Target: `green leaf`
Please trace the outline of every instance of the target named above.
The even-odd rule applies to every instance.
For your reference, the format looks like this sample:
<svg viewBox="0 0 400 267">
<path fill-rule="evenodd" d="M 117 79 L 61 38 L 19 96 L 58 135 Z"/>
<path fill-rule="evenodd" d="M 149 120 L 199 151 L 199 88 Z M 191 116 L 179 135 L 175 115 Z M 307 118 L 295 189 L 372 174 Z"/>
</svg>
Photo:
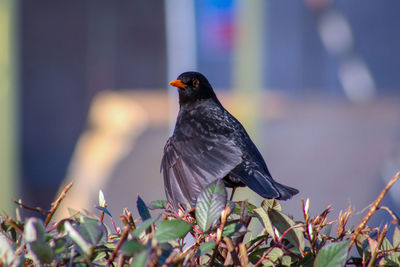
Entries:
<svg viewBox="0 0 400 267">
<path fill-rule="evenodd" d="M 399 258 L 400 256 L 400 252 L 390 251 L 392 252 L 384 253 L 384 258 L 388 260 L 390 263 L 394 263 L 396 266 L 400 266 L 400 262 Z M 382 241 L 381 249 L 386 251 L 391 250 L 394 248 L 390 242 L 387 238 L 384 238 L 383 243 Z"/>
<path fill-rule="evenodd" d="M 99 206 L 101 207 L 105 207 L 106 202 L 105 199 L 104 195 L 102 191 L 103 190 L 99 190 Z"/>
<path fill-rule="evenodd" d="M 400 227 L 395 227 L 393 235 L 393 245 L 395 248 L 399 247 L 400 243 Z"/>
<path fill-rule="evenodd" d="M 138 227 L 132 232 L 132 234 L 134 237 L 139 238 L 142 233 L 153 224 L 161 217 L 161 215 L 157 215 L 159 216 L 152 217 L 146 220 Z"/>
<path fill-rule="evenodd" d="M 135 255 L 131 264 L 130 263 L 130 267 L 143 267 L 147 266 L 148 256 L 149 253 L 148 250 L 145 250 Z"/>
<path fill-rule="evenodd" d="M 196 256 L 198 257 L 206 254 L 211 251 L 216 247 L 216 243 L 213 241 L 209 241 L 211 242 L 206 242 L 201 244 L 197 252 Z"/>
<path fill-rule="evenodd" d="M 24 230 L 24 235 L 26 242 L 33 242 L 39 240 L 44 240 L 45 235 L 45 231 L 44 226 L 41 220 L 37 219 L 39 218 L 29 218 L 26 222 Z"/>
<path fill-rule="evenodd" d="M 182 220 L 164 220 L 158 227 L 155 232 L 154 237 L 155 238 L 161 243 L 176 239 L 185 237 L 187 233 L 192 229 L 191 225 L 186 222 Z"/>
<path fill-rule="evenodd" d="M 147 247 L 143 245 L 136 240 L 131 240 L 126 242 L 125 242 L 121 248 L 121 250 L 125 256 L 132 256 L 136 253 L 146 248 Z"/>
<path fill-rule="evenodd" d="M 246 203 L 246 206 L 248 213 L 249 216 L 253 217 L 257 216 L 257 215 L 254 210 L 256 207 L 256 206 L 250 203 L 243 201 L 239 201 L 241 202 L 237 202 L 233 210 L 233 213 L 239 215 L 240 215 L 241 211 L 241 208 L 244 202 Z"/>
<path fill-rule="evenodd" d="M 293 220 L 286 215 L 279 211 L 272 209 L 268 210 L 268 215 L 270 219 L 273 226 L 276 227 L 280 235 L 282 236 L 288 228 L 289 228 L 296 224 Z M 286 239 L 292 244 L 299 248 L 303 251 L 304 249 L 304 245 L 305 241 L 303 233 L 300 228 L 296 227 L 294 227 L 286 233 L 284 237 Z"/>
<path fill-rule="evenodd" d="M 66 241 L 62 238 L 63 239 L 59 239 L 55 241 L 55 253 L 57 254 L 65 252 L 66 248 Z"/>
<path fill-rule="evenodd" d="M 275 267 L 278 265 L 276 265 L 270 261 L 264 260 L 262 262 L 262 266 L 267 267 Z M 279 264 L 278 266 L 280 266 Z"/>
<path fill-rule="evenodd" d="M 90 255 L 91 251 L 91 247 L 90 245 L 85 239 L 78 231 L 79 230 L 75 229 L 69 221 L 65 221 L 64 224 L 64 228 L 66 232 L 67 232 L 69 236 L 78 246 L 86 255 Z"/>
<path fill-rule="evenodd" d="M 139 195 L 137 198 L 137 208 L 140 215 L 143 221 L 144 221 L 150 218 L 151 216 L 149 211 L 145 203 Z"/>
<path fill-rule="evenodd" d="M 29 242 L 27 245 L 27 249 L 30 256 L 32 256 L 33 260 L 39 265 L 39 263 L 49 263 L 52 261 L 53 257 L 53 252 L 51 248 L 45 241 L 41 240 L 38 240 L 33 242 Z"/>
<path fill-rule="evenodd" d="M 298 250 L 300 249 L 294 246 L 293 246 L 289 248 L 289 252 L 290 251 L 295 254 L 299 256 L 303 255 L 302 254 L 300 250 Z M 306 252 L 310 252 L 310 248 L 309 247 L 305 247 L 305 251 L 304 249 L 303 253 Z M 273 239 L 271 242 L 272 245 L 273 241 Z"/>
<path fill-rule="evenodd" d="M 375 262 L 376 266 L 394 267 L 399 267 L 399 264 L 395 262 L 392 261 L 386 257 L 382 257 L 378 262 Z"/>
<path fill-rule="evenodd" d="M 271 221 L 266 211 L 261 207 L 257 208 L 255 208 L 254 211 L 258 218 L 264 226 L 264 227 L 266 231 L 270 236 L 275 237 L 275 233 L 273 229 Z"/>
<path fill-rule="evenodd" d="M 281 258 L 281 262 L 282 266 L 291 266 L 292 264 L 292 258 L 290 256 L 286 255 L 285 255 Z"/>
<path fill-rule="evenodd" d="M 347 258 L 349 245 L 349 241 L 347 240 L 345 241 L 328 244 L 321 249 L 317 255 L 314 263 L 314 267 L 341 267 L 345 265 Z"/>
<path fill-rule="evenodd" d="M 278 211 L 282 211 L 282 209 L 280 203 L 275 199 L 264 199 L 261 204 L 261 205 L 265 210 L 266 211 L 271 210 L 269 209 L 274 209 Z"/>
<path fill-rule="evenodd" d="M 262 247 L 264 248 L 260 248 L 254 251 L 248 255 L 249 260 L 252 264 L 256 264 L 261 258 L 265 252 L 265 251 L 269 249 L 270 248 Z"/>
<path fill-rule="evenodd" d="M 249 255 L 249 259 L 251 263 L 255 264 L 259 261 L 266 251 L 270 249 L 265 247 L 263 248 L 261 248 L 255 251 Z M 270 261 L 275 262 L 284 255 L 284 251 L 283 253 L 282 249 L 276 247 L 271 250 L 270 250 L 267 255 Z M 266 261 L 268 267 L 269 266 L 274 266 L 270 262 Z"/>
<path fill-rule="evenodd" d="M 269 259 L 274 262 L 276 261 L 284 255 L 284 251 L 283 253 L 282 249 L 276 247 L 272 249 L 268 254 Z"/>
<path fill-rule="evenodd" d="M 105 227 L 99 220 L 87 217 L 82 217 L 82 221 L 78 228 L 79 233 L 84 237 L 86 241 L 88 241 L 91 245 L 95 246 L 96 245 L 100 245 L 104 244 L 107 240 L 107 231 Z"/>
<path fill-rule="evenodd" d="M 313 267 L 314 259 L 314 257 L 312 253 L 309 253 L 307 254 L 300 260 L 299 265 L 301 267 Z"/>
<path fill-rule="evenodd" d="M 224 229 L 222 235 L 228 237 L 237 237 L 245 234 L 247 231 L 246 227 L 243 224 L 239 223 L 228 224 Z"/>
<path fill-rule="evenodd" d="M 149 208 L 150 209 L 154 210 L 155 209 L 165 209 L 167 206 L 168 202 L 165 200 L 155 200 L 150 203 Z"/>
<path fill-rule="evenodd" d="M 15 252 L 11 244 L 11 243 L 7 237 L 1 233 L 0 234 L 0 253 L 1 257 L 0 258 L 4 261 L 2 262 L 7 264 L 7 266 L 18 266 L 20 261 L 18 257 L 16 257 L 15 259 Z M 11 264 L 13 260 L 14 260 L 14 261 L 13 265 L 9 265 Z"/>
<path fill-rule="evenodd" d="M 105 251 L 95 251 L 93 254 L 92 258 L 92 262 L 95 264 L 96 264 L 100 265 L 102 262 L 104 265 L 107 263 L 105 262 L 106 256 L 107 258 L 109 254 L 104 252 Z M 96 266 L 98 265 L 94 265 Z"/>
<path fill-rule="evenodd" d="M 221 179 L 212 183 L 199 194 L 196 205 L 196 219 L 200 229 L 204 232 L 208 231 L 220 218 L 221 214 L 225 207 L 227 202 L 227 193 L 223 182 Z"/>
</svg>

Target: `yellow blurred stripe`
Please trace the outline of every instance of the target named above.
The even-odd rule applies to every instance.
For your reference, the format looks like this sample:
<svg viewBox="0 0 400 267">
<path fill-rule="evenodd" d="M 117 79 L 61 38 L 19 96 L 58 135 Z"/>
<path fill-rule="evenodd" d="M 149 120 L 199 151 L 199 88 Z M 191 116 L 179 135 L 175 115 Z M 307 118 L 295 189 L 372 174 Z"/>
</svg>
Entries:
<svg viewBox="0 0 400 267">
<path fill-rule="evenodd" d="M 0 0 L 0 211 L 6 211 L 9 215 L 12 211 L 12 200 L 15 196 L 17 189 L 18 174 L 17 151 L 17 68 L 17 51 L 16 28 L 18 1 L 14 0 Z"/>
</svg>

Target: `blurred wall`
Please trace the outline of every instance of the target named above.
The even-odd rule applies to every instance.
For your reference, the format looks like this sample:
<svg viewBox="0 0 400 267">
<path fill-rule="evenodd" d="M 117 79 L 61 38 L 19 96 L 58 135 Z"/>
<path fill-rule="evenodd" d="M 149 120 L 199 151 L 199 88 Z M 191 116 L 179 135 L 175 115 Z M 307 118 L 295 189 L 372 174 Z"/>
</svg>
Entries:
<svg viewBox="0 0 400 267">
<path fill-rule="evenodd" d="M 262 60 L 263 88 L 275 89 L 278 96 L 284 96 L 281 102 L 273 98 L 263 107 L 267 124 L 262 126 L 260 148 L 274 174 L 293 186 L 305 186 L 301 190 L 308 197 L 310 184 L 328 191 L 330 183 L 335 182 L 336 168 L 343 171 L 340 177 L 353 177 L 356 185 L 365 176 L 356 170 L 364 165 L 375 167 L 367 176 L 371 186 L 365 192 L 362 205 L 375 196 L 380 181 L 379 168 L 389 156 L 390 147 L 400 138 L 394 136 L 399 112 L 393 99 L 378 99 L 385 95 L 399 92 L 400 77 L 397 73 L 400 56 L 400 36 L 397 31 L 400 21 L 396 8 L 400 5 L 398 1 L 330 1 L 309 0 L 297 2 L 263 1 L 263 50 L 260 56 Z M 167 86 L 166 76 L 167 70 L 164 1 L 117 1 L 99 0 L 54 2 L 49 0 L 21 0 L 19 9 L 21 66 L 20 116 L 21 134 L 22 197 L 27 204 L 44 206 L 49 204 L 66 172 L 78 138 L 86 127 L 89 106 L 94 96 L 102 90 L 141 89 L 146 91 Z M 234 42 L 236 35 L 236 1 L 228 0 L 195 1 L 198 70 L 206 75 L 217 90 L 232 88 L 232 65 L 238 63 L 234 53 Z M 318 33 L 319 21 L 323 15 L 334 10 L 348 21 L 353 35 L 352 51 L 360 57 L 369 69 L 376 83 L 377 101 L 370 106 L 352 106 L 344 97 L 338 69 L 342 57 L 328 52 Z M 109 192 L 124 198 L 121 204 L 136 197 L 131 195 L 142 187 L 125 186 L 133 178 L 149 180 L 142 184 L 152 189 L 154 183 L 162 187 L 158 169 L 162 148 L 168 134 L 167 116 L 161 125 L 151 125 L 139 139 L 136 150 L 131 152 L 132 157 L 121 163 L 126 170 L 116 169 L 123 179 L 113 179 L 126 191 L 121 191 L 110 182 Z M 166 101 L 166 95 L 153 96 L 149 94 L 140 98 L 133 94 L 133 100 L 145 102 L 149 115 L 165 114 L 169 111 L 149 101 L 149 95 L 159 103 Z M 345 160 L 338 144 L 346 149 L 356 140 L 363 140 L 353 152 L 359 159 L 357 167 L 350 166 L 351 154 L 345 153 L 349 158 Z M 371 145 L 374 156 L 372 166 L 361 156 L 365 153 L 366 145 Z M 285 133 L 292 136 L 291 142 L 302 148 L 292 153 L 293 146 L 283 146 Z M 315 166 L 314 159 L 323 159 L 320 154 L 333 153 L 322 165 Z M 274 127 L 286 119 L 287 125 L 283 130 Z M 390 121 L 382 127 L 386 115 L 391 114 Z M 318 143 L 330 144 L 333 149 L 326 149 Z M 350 192 L 339 203 L 348 202 Z M 330 173 L 324 173 L 324 166 L 331 167 Z M 325 192 L 316 190 L 315 199 Z M 347 143 L 340 142 L 338 131 Z M 358 138 L 361 134 L 371 134 L 363 139 Z M 322 172 L 326 177 L 318 180 Z M 378 142 L 383 139 L 384 146 Z M 331 138 L 326 142 L 328 133 Z"/>
<path fill-rule="evenodd" d="M 277 89 L 295 93 L 325 93 L 338 96 L 343 94 L 342 89 L 338 76 L 338 68 L 341 58 L 329 53 L 324 46 L 318 32 L 319 20 L 327 11 L 335 10 L 344 16 L 349 22 L 353 35 L 354 40 L 352 49 L 364 60 L 371 71 L 380 93 L 396 92 L 400 83 L 400 76 L 396 74 L 400 63 L 400 35 L 398 31 L 400 20 L 397 11 L 400 7 L 400 2 L 393 0 L 386 1 L 344 0 L 333 1 L 321 0 L 308 0 L 304 1 L 264 1 L 263 16 L 265 36 L 264 45 L 265 49 L 262 55 L 264 63 L 264 87 Z M 196 8 L 198 40 L 198 55 L 199 69 L 205 72 L 211 80 L 215 81 L 216 87 L 230 88 L 233 80 L 231 66 L 236 59 L 233 54 L 233 41 L 235 37 L 235 1 L 229 0 L 206 0 L 196 2 Z"/>
<path fill-rule="evenodd" d="M 106 89 L 137 88 L 155 88 L 163 86 L 166 80 L 165 59 L 164 13 L 162 4 L 156 1 L 113 1 L 101 0 L 81 1 L 77 0 L 57 2 L 49 0 L 39 0 L 35 1 L 23 0 L 20 7 L 21 31 L 21 123 L 22 133 L 21 137 L 22 195 L 25 201 L 34 205 L 46 205 L 50 203 L 61 181 L 65 176 L 66 170 L 77 140 L 84 128 L 90 103 L 96 93 Z"/>
<path fill-rule="evenodd" d="M 13 205 L 10 200 L 15 197 L 19 184 L 18 137 L 19 132 L 17 120 L 18 116 L 18 26 L 18 2 L 10 0 L 5 0 L 0 2 L 0 126 L 0 210 L 12 215 Z"/>
</svg>

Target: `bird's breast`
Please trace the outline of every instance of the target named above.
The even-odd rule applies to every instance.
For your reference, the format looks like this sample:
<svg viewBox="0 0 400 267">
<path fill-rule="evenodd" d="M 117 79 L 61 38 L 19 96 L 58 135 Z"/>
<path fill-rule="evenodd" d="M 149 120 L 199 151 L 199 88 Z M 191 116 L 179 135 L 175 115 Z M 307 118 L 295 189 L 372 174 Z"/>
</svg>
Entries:
<svg viewBox="0 0 400 267">
<path fill-rule="evenodd" d="M 192 135 L 196 133 L 204 135 L 215 135 L 224 134 L 224 135 L 232 133 L 232 128 L 229 124 L 229 119 L 226 113 L 218 107 L 209 107 L 207 108 L 199 106 L 201 107 L 194 108 L 187 110 L 181 110 L 176 123 L 176 129 L 180 129 L 185 135 Z"/>
</svg>

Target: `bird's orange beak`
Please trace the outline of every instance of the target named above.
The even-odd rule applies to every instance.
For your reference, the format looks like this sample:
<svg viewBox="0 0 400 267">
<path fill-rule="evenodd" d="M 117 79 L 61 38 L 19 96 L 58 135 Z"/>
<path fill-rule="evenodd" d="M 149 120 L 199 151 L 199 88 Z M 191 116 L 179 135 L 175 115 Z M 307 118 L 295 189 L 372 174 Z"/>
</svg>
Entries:
<svg viewBox="0 0 400 267">
<path fill-rule="evenodd" d="M 185 85 L 181 80 L 174 80 L 170 82 L 170 85 L 175 87 L 182 88 L 182 89 L 187 87 L 186 83 Z"/>
</svg>

